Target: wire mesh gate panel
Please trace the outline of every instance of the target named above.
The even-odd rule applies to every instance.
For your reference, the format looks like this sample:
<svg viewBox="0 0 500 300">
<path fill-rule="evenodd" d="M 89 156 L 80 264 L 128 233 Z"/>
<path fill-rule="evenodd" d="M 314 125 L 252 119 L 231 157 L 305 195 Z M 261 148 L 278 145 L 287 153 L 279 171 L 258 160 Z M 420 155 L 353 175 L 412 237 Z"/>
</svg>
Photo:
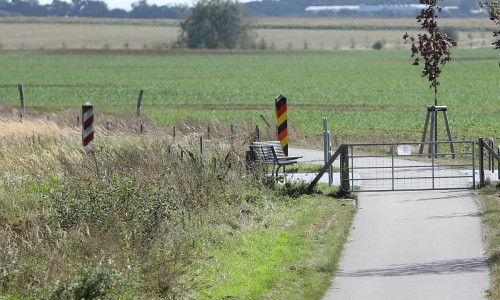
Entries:
<svg viewBox="0 0 500 300">
<path fill-rule="evenodd" d="M 475 188 L 475 166 L 474 141 L 451 141 L 449 142 L 403 143 L 357 144 L 349 144 L 343 145 L 342 154 L 340 158 L 341 170 L 341 186 L 346 191 L 403 191 Z M 428 149 L 427 153 L 419 154 L 419 149 L 422 144 Z M 454 151 L 449 150 L 452 142 L 454 146 Z"/>
</svg>

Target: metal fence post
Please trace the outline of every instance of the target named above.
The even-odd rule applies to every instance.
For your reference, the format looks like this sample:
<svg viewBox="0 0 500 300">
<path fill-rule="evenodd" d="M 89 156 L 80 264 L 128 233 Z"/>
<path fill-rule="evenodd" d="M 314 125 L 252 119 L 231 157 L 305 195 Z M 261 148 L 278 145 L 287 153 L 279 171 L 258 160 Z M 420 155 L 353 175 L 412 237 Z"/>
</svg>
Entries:
<svg viewBox="0 0 500 300">
<path fill-rule="evenodd" d="M 499 159 L 497 167 L 498 178 L 500 181 L 500 161 Z M 500 157 L 500 145 L 498 145 L 498 148 L 497 153 Z"/>
<path fill-rule="evenodd" d="M 350 190 L 349 171 L 348 147 L 343 145 L 341 146 L 342 148 L 340 157 L 341 173 L 341 189 L 346 192 Z"/>
<path fill-rule="evenodd" d="M 395 189 L 395 180 L 394 163 L 394 157 L 395 155 L 394 150 L 395 146 L 393 143 L 391 146 L 391 165 L 392 175 L 391 173 L 392 179 L 392 191 L 396 190 Z"/>
<path fill-rule="evenodd" d="M 82 135 L 83 147 L 86 155 L 93 151 L 94 145 L 94 117 L 93 106 L 89 101 L 82 106 Z"/>
<path fill-rule="evenodd" d="M 328 151 L 327 155 L 328 161 L 329 161 L 332 155 L 331 150 L 330 133 L 331 132 L 327 131 L 327 149 Z M 330 165 L 328 172 L 329 180 L 329 186 L 331 186 L 333 182 L 333 167 Z"/>
<path fill-rule="evenodd" d="M 258 126 L 257 124 L 255 129 L 256 131 L 256 141 L 260 142 L 260 131 Z"/>
<path fill-rule="evenodd" d="M 327 137 L 327 119 L 326 116 L 323 120 L 324 138 L 324 163 L 325 165 L 328 161 L 328 154 Z"/>
<path fill-rule="evenodd" d="M 494 165 L 493 156 L 488 150 L 488 170 L 493 172 L 494 174 Z M 494 149 L 494 142 L 492 138 L 489 138 L 488 141 L 488 145 L 492 148 L 490 149 Z"/>
<path fill-rule="evenodd" d="M 482 187 L 485 185 L 484 166 L 484 161 L 483 163 L 484 155 L 484 140 L 481 136 L 478 140 L 479 155 L 478 160 L 479 158 L 479 186 Z"/>
</svg>

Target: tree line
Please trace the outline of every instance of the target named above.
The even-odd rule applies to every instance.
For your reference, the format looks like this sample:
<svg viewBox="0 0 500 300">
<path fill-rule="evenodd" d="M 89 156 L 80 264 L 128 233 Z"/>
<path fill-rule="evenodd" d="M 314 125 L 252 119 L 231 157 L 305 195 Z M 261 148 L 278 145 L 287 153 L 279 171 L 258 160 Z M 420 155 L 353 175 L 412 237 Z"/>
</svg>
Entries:
<svg viewBox="0 0 500 300">
<path fill-rule="evenodd" d="M 182 17 L 186 7 L 178 5 L 172 6 L 160 6 L 147 4 L 147 0 L 140 0 L 132 5 L 132 9 L 128 11 L 121 9 L 109 9 L 107 5 L 104 1 L 96 0 L 73 0 L 69 3 L 63 0 L 52 0 L 52 4 L 40 5 L 38 0 L 0 0 L 0 17 L 17 16 L 44 17 L 64 17 L 68 16 L 72 17 L 129 18 L 172 18 L 177 19 Z"/>
<path fill-rule="evenodd" d="M 0 16 L 33 16 L 42 17 L 46 16 L 57 17 L 71 16 L 88 17 L 131 18 L 169 18 L 180 19 L 192 9 L 183 5 L 165 6 L 150 5 L 144 0 L 133 3 L 130 11 L 119 9 L 109 9 L 106 3 L 100 0 L 73 0 L 69 3 L 63 0 L 52 0 L 52 4 L 40 5 L 38 0 L 0 0 Z M 305 11 L 306 7 L 313 6 L 349 5 L 360 4 L 370 5 L 391 4 L 415 4 L 415 0 L 365 0 L 361 1 L 343 0 L 264 0 L 243 3 L 243 9 L 246 14 L 255 17 L 325 17 L 330 16 L 353 17 L 401 17 L 414 16 L 414 12 L 397 12 L 385 10 L 371 13 L 351 11 L 346 11 L 335 12 L 327 11 L 316 13 Z M 458 12 L 454 12 L 454 17 L 469 16 L 471 9 L 479 8 L 477 0 L 447 0 L 446 5 L 459 7 Z"/>
</svg>

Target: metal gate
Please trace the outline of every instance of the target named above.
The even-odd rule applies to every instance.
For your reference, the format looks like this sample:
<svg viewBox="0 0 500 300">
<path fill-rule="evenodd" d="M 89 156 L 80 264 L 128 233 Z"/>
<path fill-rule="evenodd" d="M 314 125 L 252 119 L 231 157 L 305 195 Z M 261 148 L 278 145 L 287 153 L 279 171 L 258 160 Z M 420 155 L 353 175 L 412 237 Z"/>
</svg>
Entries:
<svg viewBox="0 0 500 300">
<path fill-rule="evenodd" d="M 428 190 L 462 189 L 475 187 L 475 162 L 474 141 L 451 141 L 447 142 L 389 143 L 367 144 L 344 144 L 339 149 L 341 176 L 341 186 L 344 191 L 366 192 L 371 191 L 405 191 Z M 423 145 L 429 150 L 424 153 L 418 149 Z"/>
</svg>

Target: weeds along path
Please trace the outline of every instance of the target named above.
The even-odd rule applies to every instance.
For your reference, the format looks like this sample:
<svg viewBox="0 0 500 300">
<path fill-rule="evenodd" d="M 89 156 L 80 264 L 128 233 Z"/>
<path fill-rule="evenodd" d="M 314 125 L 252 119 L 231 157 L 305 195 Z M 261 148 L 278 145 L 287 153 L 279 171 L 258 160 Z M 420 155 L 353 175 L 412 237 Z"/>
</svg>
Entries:
<svg viewBox="0 0 500 300">
<path fill-rule="evenodd" d="M 482 214 L 473 192 L 469 190 L 445 191 L 391 192 L 365 193 L 358 193 L 358 212 L 354 219 L 348 241 L 339 264 L 339 271 L 334 275 L 333 284 L 326 294 L 324 299 L 481 299 L 486 297 L 486 292 L 490 285 L 489 268 L 485 254 L 483 239 Z M 304 155 L 304 159 L 311 161 L 315 159 L 321 163 L 323 152 L 317 151 L 290 149 L 291 155 Z"/>
</svg>

